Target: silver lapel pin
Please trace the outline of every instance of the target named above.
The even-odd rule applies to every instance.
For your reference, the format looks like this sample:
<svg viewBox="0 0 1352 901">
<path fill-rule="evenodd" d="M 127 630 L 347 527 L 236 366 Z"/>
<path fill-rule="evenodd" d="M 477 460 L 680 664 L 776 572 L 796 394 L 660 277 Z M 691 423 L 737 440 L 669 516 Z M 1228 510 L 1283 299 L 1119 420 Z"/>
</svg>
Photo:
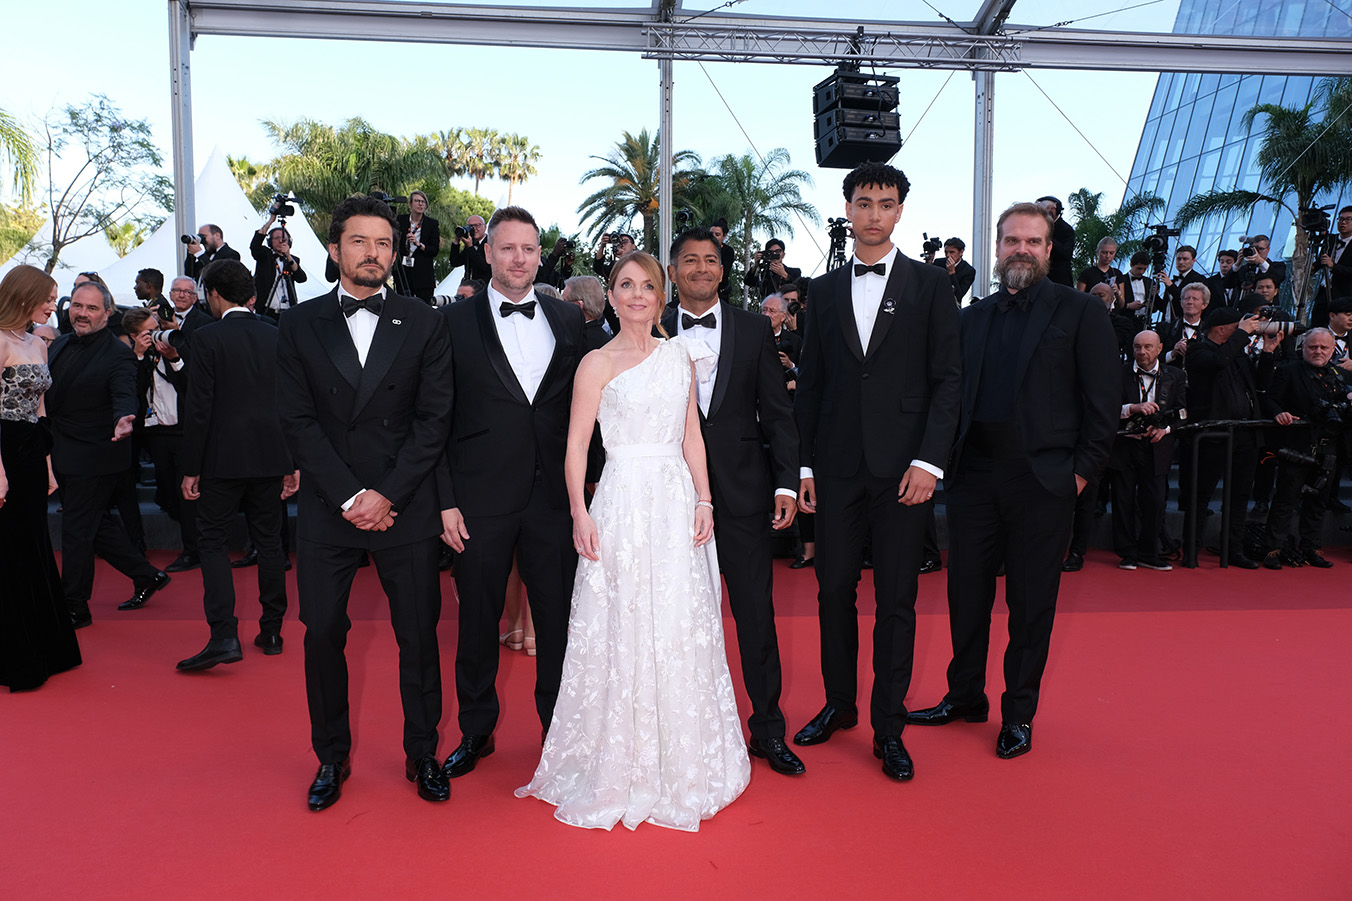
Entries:
<svg viewBox="0 0 1352 901">
<path fill-rule="evenodd" d="M 896 303 L 893 299 L 888 298 L 884 300 L 882 309 L 884 313 L 893 314 L 895 313 Z"/>
</svg>

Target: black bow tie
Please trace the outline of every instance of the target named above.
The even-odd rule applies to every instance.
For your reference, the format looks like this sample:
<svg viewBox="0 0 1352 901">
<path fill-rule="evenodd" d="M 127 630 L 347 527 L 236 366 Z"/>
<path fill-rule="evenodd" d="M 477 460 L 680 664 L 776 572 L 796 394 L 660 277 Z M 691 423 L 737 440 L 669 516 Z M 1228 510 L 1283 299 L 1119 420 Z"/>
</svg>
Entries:
<svg viewBox="0 0 1352 901">
<path fill-rule="evenodd" d="M 383 309 L 384 298 L 379 293 L 364 299 L 360 299 L 341 293 L 339 297 L 341 310 L 346 317 L 350 317 L 360 309 L 367 309 L 378 317 Z"/>
<path fill-rule="evenodd" d="M 1010 294 L 1006 291 L 1001 291 L 997 296 L 997 307 L 1000 312 L 1006 312 L 1013 307 L 1017 307 L 1021 312 L 1027 312 L 1031 304 L 1031 299 L 1026 291 L 1015 294 Z"/>
<path fill-rule="evenodd" d="M 682 328 L 687 330 L 697 326 L 713 329 L 717 327 L 714 314 L 710 313 L 698 318 L 693 317 L 683 312 L 682 317 Z"/>
<path fill-rule="evenodd" d="M 1136 368 L 1136 375 L 1143 377 L 1155 378 L 1157 374 L 1156 372 L 1141 370 L 1140 368 Z"/>
<path fill-rule="evenodd" d="M 536 300 L 531 300 L 516 304 L 504 301 L 500 306 L 499 313 L 502 318 L 506 318 L 515 313 L 520 313 L 528 319 L 533 319 L 535 314 Z"/>
<path fill-rule="evenodd" d="M 872 273 L 886 277 L 886 264 L 881 262 L 873 265 L 867 265 L 860 263 L 854 264 L 854 276 L 858 277 L 868 273 Z"/>
</svg>

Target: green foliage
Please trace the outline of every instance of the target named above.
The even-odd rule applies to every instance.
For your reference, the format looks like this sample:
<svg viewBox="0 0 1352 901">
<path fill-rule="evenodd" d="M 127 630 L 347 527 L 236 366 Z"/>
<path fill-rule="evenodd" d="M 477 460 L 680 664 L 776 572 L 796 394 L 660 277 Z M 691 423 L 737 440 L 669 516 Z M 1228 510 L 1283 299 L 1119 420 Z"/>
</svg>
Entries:
<svg viewBox="0 0 1352 901">
<path fill-rule="evenodd" d="M 141 245 L 148 236 L 149 232 L 144 224 L 134 221 L 128 221 L 108 226 L 104 232 L 109 244 L 120 257 L 124 257 L 133 250 Z"/>
<path fill-rule="evenodd" d="M 442 183 L 437 189 L 423 188 L 429 197 L 428 214 L 438 220 L 441 230 L 442 249 L 434 262 L 434 273 L 438 283 L 452 272 L 450 254 L 455 237 L 454 232 L 455 227 L 465 225 L 470 216 L 479 215 L 487 222 L 495 210 L 493 203 L 488 199 L 457 188 L 447 183 Z"/>
<path fill-rule="evenodd" d="M 20 201 L 25 204 L 32 200 L 40 169 L 39 151 L 28 131 L 7 111 L 0 109 L 0 163 L 7 162 L 11 172 L 11 181 Z"/>
<path fill-rule="evenodd" d="M 227 163 L 238 184 L 244 192 L 251 205 L 260 212 L 270 205 L 272 197 L 280 191 L 276 182 L 276 176 L 273 163 L 254 163 L 246 157 L 235 157 L 227 156 Z"/>
<path fill-rule="evenodd" d="M 583 174 L 580 184 L 596 179 L 603 181 L 603 187 L 584 199 L 578 209 L 584 223 L 591 219 L 590 232 L 593 239 L 616 228 L 627 229 L 636 216 L 642 219 L 641 248 L 651 251 L 656 247 L 659 198 L 660 135 L 654 137 L 644 128 L 637 136 L 625 131 L 622 138 L 606 156 L 592 156 L 604 164 Z M 700 157 L 692 151 L 682 150 L 674 152 L 672 177 L 673 209 L 692 206 L 691 190 L 705 174 L 699 169 Z"/>
<path fill-rule="evenodd" d="M 515 133 L 502 137 L 501 151 L 497 166 L 499 177 L 509 182 L 508 204 L 512 203 L 512 194 L 516 183 L 524 182 L 537 173 L 534 163 L 538 161 L 541 155 L 540 148 L 530 142 L 527 137 Z"/>
<path fill-rule="evenodd" d="M 1084 187 L 1070 195 L 1067 205 L 1074 220 L 1076 242 L 1072 265 L 1074 275 L 1097 263 L 1097 244 L 1105 237 L 1116 239 L 1118 246 L 1115 266 L 1125 272 L 1132 254 L 1142 248 L 1142 237 L 1149 218 L 1162 214 L 1166 207 L 1166 202 L 1152 193 L 1141 194 L 1127 199 L 1114 213 L 1104 214 L 1101 210 L 1102 193 L 1091 193 Z"/>
<path fill-rule="evenodd" d="M 35 209 L 0 205 L 0 261 L 8 260 L 24 248 L 37 232 L 44 220 L 42 213 Z"/>
</svg>

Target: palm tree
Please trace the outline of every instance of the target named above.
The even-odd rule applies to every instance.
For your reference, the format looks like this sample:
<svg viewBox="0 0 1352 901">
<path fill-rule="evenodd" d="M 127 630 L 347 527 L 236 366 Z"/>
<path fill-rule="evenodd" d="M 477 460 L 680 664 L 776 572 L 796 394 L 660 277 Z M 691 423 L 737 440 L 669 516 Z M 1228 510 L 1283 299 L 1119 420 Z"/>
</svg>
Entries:
<svg viewBox="0 0 1352 901">
<path fill-rule="evenodd" d="M 714 190 L 721 191 L 728 201 L 726 208 L 733 210 L 728 221 L 740 223 L 744 271 L 749 271 L 756 235 L 779 236 L 794 234 L 794 219 L 802 218 L 819 225 L 821 218 L 815 206 L 801 198 L 801 185 L 812 186 L 812 178 L 807 172 L 788 168 L 791 162 L 790 154 L 785 148 L 775 148 L 759 161 L 750 152 L 738 156 L 729 154 L 715 160 L 710 179 Z"/>
<path fill-rule="evenodd" d="M 39 167 L 39 159 L 38 150 L 27 130 L 10 114 L 0 108 L 0 160 L 8 160 L 12 168 L 12 182 L 18 194 L 18 199 L 25 204 L 31 200 L 37 182 Z"/>
<path fill-rule="evenodd" d="M 535 175 L 537 171 L 534 163 L 540 159 L 541 153 L 539 147 L 531 143 L 525 135 L 511 134 L 502 137 L 502 151 L 499 166 L 499 176 L 509 181 L 509 190 L 508 203 L 511 204 L 514 186 L 518 182 L 524 182 L 531 176 Z"/>
<path fill-rule="evenodd" d="M 592 219 L 591 229 L 593 238 L 610 230 L 614 224 L 627 225 L 637 216 L 642 218 L 643 247 L 650 250 L 656 247 L 659 201 L 660 135 L 653 138 L 645 127 L 637 136 L 625 131 L 622 138 L 605 157 L 592 156 L 604 164 L 583 174 L 580 184 L 600 178 L 606 185 L 583 200 L 577 209 L 584 223 Z M 689 205 L 689 193 L 702 174 L 699 156 L 691 150 L 680 150 L 673 154 L 672 188 L 674 210 Z"/>
<path fill-rule="evenodd" d="M 481 181 L 486 178 L 500 176 L 500 168 L 503 151 L 503 139 L 495 130 L 484 128 L 470 128 L 461 131 L 462 151 L 457 152 L 456 157 L 463 174 L 473 178 L 475 183 L 475 194 L 478 195 Z"/>
<path fill-rule="evenodd" d="M 1181 206 L 1174 222 L 1182 228 L 1217 214 L 1245 213 L 1261 203 L 1284 208 L 1298 221 L 1302 212 L 1314 208 L 1317 196 L 1352 183 L 1352 116 L 1345 115 L 1352 106 L 1352 78 L 1322 79 L 1311 102 L 1299 108 L 1268 103 L 1256 105 L 1245 113 L 1241 124 L 1247 132 L 1263 117 L 1261 143 L 1256 158 L 1260 171 L 1260 190 L 1215 190 L 1194 196 Z M 1303 320 L 1311 287 L 1310 250 L 1307 232 L 1296 229 L 1295 246 L 1288 269 L 1297 318 Z M 1316 112 L 1316 105 L 1324 107 L 1322 117 Z"/>
<path fill-rule="evenodd" d="M 238 184 L 245 193 L 250 203 L 257 211 L 267 206 L 272 197 L 278 190 L 275 180 L 274 168 L 271 163 L 254 163 L 246 157 L 237 157 L 227 156 L 227 163 Z"/>
<path fill-rule="evenodd" d="M 148 234 L 145 223 L 130 220 L 105 227 L 104 232 L 109 244 L 120 257 L 124 257 L 143 243 Z"/>
<path fill-rule="evenodd" d="M 1112 214 L 1101 213 L 1102 193 L 1092 193 L 1084 187 L 1069 195 L 1068 205 L 1075 220 L 1076 246 L 1072 264 L 1074 272 L 1078 273 L 1095 264 L 1098 243 L 1104 238 L 1113 238 L 1118 244 L 1118 260 L 1124 262 L 1143 245 L 1140 237 L 1149 217 L 1163 213 L 1167 206 L 1164 200 L 1149 192 L 1128 198 Z"/>
</svg>

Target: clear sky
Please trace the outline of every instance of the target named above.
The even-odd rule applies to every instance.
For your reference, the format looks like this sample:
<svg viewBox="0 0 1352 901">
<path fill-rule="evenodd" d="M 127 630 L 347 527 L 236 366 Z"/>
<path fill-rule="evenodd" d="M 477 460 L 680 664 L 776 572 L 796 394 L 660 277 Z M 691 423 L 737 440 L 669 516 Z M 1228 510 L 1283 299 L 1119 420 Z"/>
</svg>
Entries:
<svg viewBox="0 0 1352 901">
<path fill-rule="evenodd" d="M 481 126 L 528 135 L 543 150 L 536 177 L 515 189 L 514 201 L 529 208 L 541 222 L 575 230 L 579 201 L 600 185 L 579 185 L 579 177 L 627 131 L 656 130 L 659 120 L 657 63 L 617 52 L 552 51 L 431 45 L 201 37 L 191 57 L 197 165 L 217 146 L 231 155 L 266 161 L 276 153 L 259 122 L 307 116 L 333 125 L 357 115 L 388 132 L 408 136 L 463 126 Z M 12 5 L 4 13 L 10 37 L 0 63 L 0 107 L 29 121 L 53 108 L 103 91 L 128 115 L 150 120 L 166 156 L 171 150 L 167 6 L 163 0 L 50 0 Z M 1064 198 L 1080 187 L 1103 192 L 1108 210 L 1116 207 L 1129 171 L 1156 75 L 1042 71 L 997 75 L 993 209 L 1048 193 Z M 812 85 L 831 74 L 828 66 L 677 62 L 675 66 L 675 145 L 710 159 L 722 154 L 786 147 L 795 167 L 811 172 L 816 185 L 805 193 L 825 217 L 842 215 L 841 170 L 817 169 L 813 152 Z M 968 72 L 890 70 L 901 77 L 903 150 L 892 160 L 914 184 L 895 238 L 904 252 L 917 257 L 922 233 L 971 241 L 973 84 Z M 1021 0 L 1010 21 L 1043 26 L 1078 18 L 1073 27 L 1169 31 L 1178 0 L 1162 0 L 1131 12 L 1087 19 L 1129 5 L 1125 0 Z M 922 0 L 835 0 L 832 15 L 935 22 L 937 14 Z M 788 262 L 810 273 L 823 269 L 824 228 L 800 226 L 789 243 Z M 754 15 L 813 15 L 819 0 L 743 0 L 729 11 Z M 978 0 L 933 4 L 955 20 L 970 19 Z M 507 184 L 489 181 L 480 193 L 505 203 Z M 593 5 L 636 6 L 604 0 Z"/>
</svg>

